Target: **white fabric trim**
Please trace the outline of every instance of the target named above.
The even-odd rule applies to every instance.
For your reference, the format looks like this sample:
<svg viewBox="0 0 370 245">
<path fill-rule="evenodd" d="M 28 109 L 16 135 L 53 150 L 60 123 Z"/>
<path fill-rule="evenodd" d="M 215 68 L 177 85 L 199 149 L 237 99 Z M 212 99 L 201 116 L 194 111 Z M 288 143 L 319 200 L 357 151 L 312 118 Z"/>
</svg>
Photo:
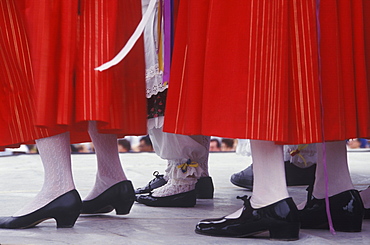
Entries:
<svg viewBox="0 0 370 245">
<path fill-rule="evenodd" d="M 131 50 L 143 32 L 145 27 L 148 23 L 150 19 L 150 18 L 154 13 L 156 8 L 157 0 L 151 0 L 150 2 L 147 10 L 143 16 L 139 24 L 133 34 L 125 45 L 119 53 L 111 60 L 94 69 L 94 70 L 103 71 L 108 69 L 115 65 L 116 65 L 125 58 L 125 57 Z"/>
<path fill-rule="evenodd" d="M 297 149 L 299 145 L 285 145 L 284 148 L 284 155 L 288 154 L 290 162 L 297 166 L 302 168 L 306 168 L 312 166 L 312 165 L 317 163 L 318 156 L 317 153 L 317 144 L 308 144 L 305 148 L 300 151 L 299 155 L 292 156 L 291 157 L 290 152 Z"/>
<path fill-rule="evenodd" d="M 151 118 L 147 120 L 147 126 L 148 130 L 156 128 L 157 129 L 162 128 L 164 123 L 164 116 L 160 116 L 160 117 Z"/>
</svg>

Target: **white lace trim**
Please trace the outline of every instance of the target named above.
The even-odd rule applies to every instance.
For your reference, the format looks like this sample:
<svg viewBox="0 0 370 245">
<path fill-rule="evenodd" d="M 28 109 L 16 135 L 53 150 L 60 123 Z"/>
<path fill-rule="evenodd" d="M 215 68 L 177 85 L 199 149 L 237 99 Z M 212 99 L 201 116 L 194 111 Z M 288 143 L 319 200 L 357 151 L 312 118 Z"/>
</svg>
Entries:
<svg viewBox="0 0 370 245">
<path fill-rule="evenodd" d="M 168 85 L 163 85 L 163 72 L 159 70 L 158 64 L 156 64 L 146 69 L 146 97 L 149 98 L 154 95 L 159 94 L 157 93 L 162 92 L 168 88 Z"/>
<path fill-rule="evenodd" d="M 183 172 L 181 168 L 179 166 L 188 161 L 188 159 L 179 159 L 175 160 L 168 160 L 168 165 L 166 170 L 165 171 L 167 176 L 171 179 L 184 179 L 190 176 L 197 178 L 197 179 L 203 176 L 205 171 L 202 167 L 203 164 L 199 163 L 197 167 L 188 166 L 186 172 Z"/>
<path fill-rule="evenodd" d="M 188 178 L 182 179 L 171 179 L 163 186 L 158 188 L 153 191 L 152 196 L 157 197 L 162 197 L 169 196 L 182 193 L 188 192 L 195 189 L 196 181 L 197 183 L 197 178 L 193 178 L 189 177 Z"/>
<path fill-rule="evenodd" d="M 300 150 L 299 154 L 293 155 L 295 156 L 290 156 L 290 162 L 299 167 L 304 168 L 310 167 L 312 165 L 316 163 L 317 163 L 317 145 L 315 144 L 308 144 L 304 149 Z M 298 148 L 298 145 L 286 145 L 288 146 L 284 146 L 284 150 L 286 153 L 290 153 Z"/>
</svg>

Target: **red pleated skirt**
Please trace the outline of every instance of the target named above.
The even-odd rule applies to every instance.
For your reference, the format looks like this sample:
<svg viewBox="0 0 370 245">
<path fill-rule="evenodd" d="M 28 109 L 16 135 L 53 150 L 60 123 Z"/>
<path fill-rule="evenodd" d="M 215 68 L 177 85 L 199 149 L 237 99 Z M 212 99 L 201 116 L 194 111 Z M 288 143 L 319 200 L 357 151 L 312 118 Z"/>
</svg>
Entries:
<svg viewBox="0 0 370 245">
<path fill-rule="evenodd" d="M 1 39 L 1 65 L 0 76 L 2 76 L 1 97 L 1 135 L 0 145 L 4 146 L 17 143 L 22 143 L 63 132 L 70 131 L 72 142 L 90 141 L 87 132 L 87 121 L 98 121 L 98 130 L 102 133 L 108 133 L 120 135 L 146 135 L 145 65 L 144 60 L 143 41 L 139 40 L 124 61 L 109 70 L 101 72 L 95 71 L 94 68 L 112 59 L 120 50 L 134 31 L 142 16 L 140 0 L 109 0 L 105 1 L 91 0 L 54 1 L 44 0 L 1 0 Z"/>
<path fill-rule="evenodd" d="M 320 7 L 315 0 L 274 1 L 266 0 L 234 1 L 199 0 L 180 1 L 176 30 L 170 83 L 166 111 L 164 131 L 181 134 L 198 134 L 274 141 L 283 144 L 311 143 L 361 137 L 365 138 L 370 137 L 370 48 L 370 8 L 369 1 L 331 0 L 321 0 Z"/>
</svg>

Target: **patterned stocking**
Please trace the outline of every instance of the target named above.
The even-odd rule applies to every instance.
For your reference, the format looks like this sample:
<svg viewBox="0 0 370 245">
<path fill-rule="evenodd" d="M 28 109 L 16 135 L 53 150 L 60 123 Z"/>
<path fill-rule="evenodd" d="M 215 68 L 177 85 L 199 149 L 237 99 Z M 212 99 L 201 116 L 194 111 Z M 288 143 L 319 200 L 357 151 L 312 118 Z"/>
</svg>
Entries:
<svg viewBox="0 0 370 245">
<path fill-rule="evenodd" d="M 94 146 L 97 158 L 97 163 L 98 165 L 96 177 L 95 184 L 93 188 L 84 200 L 89 200 L 93 199 L 99 195 L 110 187 L 119 182 L 127 179 L 123 170 L 119 157 L 117 143 L 117 139 L 116 135 L 110 134 L 103 134 L 98 132 L 95 121 L 89 121 L 89 133 Z"/>
<path fill-rule="evenodd" d="M 44 182 L 41 190 L 31 202 L 30 202 L 15 214 L 14 216 L 21 216 L 33 212 L 49 203 L 51 201 L 63 194 L 75 188 L 72 175 L 71 166 L 70 145 L 69 132 L 45 138 L 36 140 L 36 144 L 44 167 Z"/>
</svg>

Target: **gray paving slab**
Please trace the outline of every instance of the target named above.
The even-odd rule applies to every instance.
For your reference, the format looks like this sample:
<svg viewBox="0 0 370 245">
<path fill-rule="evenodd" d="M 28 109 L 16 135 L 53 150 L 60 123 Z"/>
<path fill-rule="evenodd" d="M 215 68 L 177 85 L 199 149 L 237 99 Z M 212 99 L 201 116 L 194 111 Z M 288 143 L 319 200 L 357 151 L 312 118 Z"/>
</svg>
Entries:
<svg viewBox="0 0 370 245">
<path fill-rule="evenodd" d="M 299 240 L 292 242 L 279 242 L 266 239 L 268 233 L 263 233 L 255 238 L 221 238 L 198 235 L 194 233 L 195 224 L 203 218 L 220 217 L 235 211 L 241 207 L 242 202 L 234 197 L 240 195 L 248 195 L 252 193 L 240 188 L 233 186 L 229 181 L 231 174 L 240 171 L 251 163 L 251 159 L 231 153 L 211 153 L 209 168 L 215 187 L 215 198 L 211 200 L 198 200 L 195 208 L 171 208 L 149 207 L 139 204 L 134 204 L 130 214 L 123 216 L 117 216 L 113 212 L 106 215 L 81 215 L 72 229 L 57 229 L 53 220 L 48 220 L 31 229 L 15 230 L 8 230 L 0 229 L 0 244 L 247 244 L 370 244 L 370 220 L 365 220 L 363 224 L 363 231 L 359 233 L 348 233 L 338 232 L 334 235 L 325 230 L 301 230 Z M 8 216 L 20 209 L 24 203 L 32 199 L 41 187 L 43 178 L 43 173 L 41 161 L 39 155 L 21 155 L 17 156 L 0 157 L 0 216 Z M 133 182 L 135 187 L 141 187 L 151 180 L 154 169 L 163 172 L 166 166 L 166 162 L 153 153 L 125 153 L 120 155 L 126 174 Z M 72 155 L 73 169 L 76 186 L 82 197 L 86 196 L 94 182 L 96 167 L 95 154 Z M 370 152 L 349 152 L 349 159 L 351 175 L 357 188 L 361 190 L 370 185 Z M 299 203 L 304 200 L 306 195 L 305 187 L 289 187 L 289 191 L 295 202 Z"/>
</svg>

